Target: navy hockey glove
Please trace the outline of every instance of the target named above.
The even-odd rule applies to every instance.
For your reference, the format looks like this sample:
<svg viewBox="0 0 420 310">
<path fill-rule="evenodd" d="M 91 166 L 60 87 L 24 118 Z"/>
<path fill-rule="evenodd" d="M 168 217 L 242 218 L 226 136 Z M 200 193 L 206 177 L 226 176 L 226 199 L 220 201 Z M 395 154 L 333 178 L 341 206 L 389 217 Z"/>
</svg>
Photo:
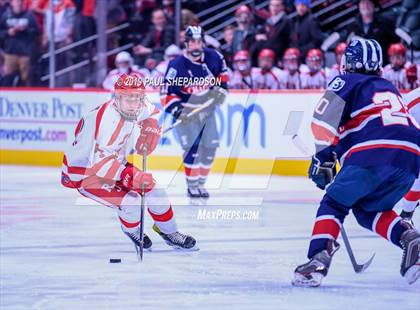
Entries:
<svg viewBox="0 0 420 310">
<path fill-rule="evenodd" d="M 321 163 L 321 161 L 315 156 L 313 155 L 311 164 L 309 170 L 309 178 L 315 183 L 317 187 L 323 190 L 325 189 L 327 185 L 331 183 L 334 178 L 336 174 L 336 161 L 329 162 L 325 162 Z"/>
</svg>

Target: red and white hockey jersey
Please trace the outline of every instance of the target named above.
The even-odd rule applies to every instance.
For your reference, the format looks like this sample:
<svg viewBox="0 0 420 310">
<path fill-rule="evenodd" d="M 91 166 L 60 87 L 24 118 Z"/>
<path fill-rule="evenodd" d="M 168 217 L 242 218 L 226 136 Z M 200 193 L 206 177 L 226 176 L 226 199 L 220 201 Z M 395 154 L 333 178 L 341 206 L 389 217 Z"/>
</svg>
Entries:
<svg viewBox="0 0 420 310">
<path fill-rule="evenodd" d="M 300 75 L 302 85 L 302 89 L 325 89 L 327 85 L 327 81 L 325 72 L 323 69 L 315 73 L 306 72 L 302 72 Z"/>
<path fill-rule="evenodd" d="M 407 77 L 406 71 L 410 66 L 412 64 L 407 62 L 405 66 L 399 70 L 394 70 L 390 64 L 387 65 L 383 68 L 382 77 L 388 80 L 398 89 L 410 89 L 411 87 L 410 83 L 408 82 Z M 419 82 L 418 79 L 414 86 L 413 84 L 414 88 L 415 88 L 419 86 Z M 417 72 L 420 72 L 420 69 L 418 65 L 417 68 Z"/>
<path fill-rule="evenodd" d="M 115 102 L 111 100 L 91 111 L 79 121 L 75 131 L 75 139 L 72 144 L 65 153 L 62 168 L 62 184 L 67 187 L 76 188 L 81 187 L 84 179 L 93 175 L 110 180 L 116 181 L 120 179 L 120 175 L 126 164 L 126 156 L 129 155 L 134 148 L 137 140 L 140 135 L 140 130 L 139 123 L 157 112 L 153 104 L 147 101 L 145 107 L 141 112 L 136 121 L 129 121 L 123 118 L 114 106 Z"/>
<path fill-rule="evenodd" d="M 257 89 L 280 89 L 285 87 L 281 87 L 279 78 L 281 74 L 281 70 L 279 68 L 275 67 L 272 68 L 268 71 L 264 71 L 260 68 L 254 66 L 251 70 L 251 76 L 253 84 L 253 87 Z"/>
<path fill-rule="evenodd" d="M 253 81 L 252 78 L 250 74 L 244 76 L 242 73 L 237 70 L 235 70 L 230 72 L 229 77 L 228 85 L 229 89 L 253 89 L 256 87 L 253 85 Z"/>
<path fill-rule="evenodd" d="M 301 82 L 300 75 L 299 71 L 295 71 L 295 72 L 296 73 L 292 74 L 287 70 L 281 70 L 279 75 L 280 87 L 282 89 L 301 89 Z"/>
</svg>

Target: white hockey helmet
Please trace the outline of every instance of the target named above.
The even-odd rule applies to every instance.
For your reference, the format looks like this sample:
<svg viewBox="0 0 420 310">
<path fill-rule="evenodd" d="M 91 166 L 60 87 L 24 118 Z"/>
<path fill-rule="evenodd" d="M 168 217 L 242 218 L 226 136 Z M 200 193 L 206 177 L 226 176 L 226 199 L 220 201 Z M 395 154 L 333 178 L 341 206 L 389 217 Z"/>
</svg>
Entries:
<svg viewBox="0 0 420 310">
<path fill-rule="evenodd" d="M 127 51 L 122 51 L 116 55 L 115 62 L 115 64 L 118 68 L 118 64 L 126 62 L 128 62 L 130 67 L 133 63 L 133 60 L 130 54 L 131 53 L 125 52 Z"/>
</svg>

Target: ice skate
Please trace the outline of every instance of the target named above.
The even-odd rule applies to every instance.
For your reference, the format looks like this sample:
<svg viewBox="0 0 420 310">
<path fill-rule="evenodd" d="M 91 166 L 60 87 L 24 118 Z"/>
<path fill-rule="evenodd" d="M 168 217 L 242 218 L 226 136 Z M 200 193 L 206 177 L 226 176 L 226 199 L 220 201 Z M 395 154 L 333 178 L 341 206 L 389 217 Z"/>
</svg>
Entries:
<svg viewBox="0 0 420 310">
<path fill-rule="evenodd" d="M 291 283 L 296 286 L 307 287 L 316 287 L 320 286 L 323 278 L 327 275 L 334 253 L 339 249 L 340 245 L 335 241 L 330 243 L 329 249 L 321 251 L 315 255 L 306 263 L 297 267 L 294 272 L 294 278 Z"/>
<path fill-rule="evenodd" d="M 209 193 L 204 186 L 199 186 L 198 190 L 201 198 L 208 199 L 210 195 L 209 194 Z"/>
<path fill-rule="evenodd" d="M 403 253 L 400 272 L 403 277 L 407 280 L 409 284 L 413 284 L 420 276 L 420 233 L 416 230 L 414 228 L 410 228 L 401 235 L 400 243 L 403 249 Z"/>
<path fill-rule="evenodd" d="M 140 231 L 139 233 L 140 228 L 133 232 L 126 231 L 122 225 L 122 230 L 130 239 L 134 244 L 137 247 L 141 246 L 140 245 Z M 152 245 L 152 242 L 150 238 L 145 234 L 144 233 L 143 242 L 143 248 L 146 249 L 151 249 Z"/>
<path fill-rule="evenodd" d="M 166 234 L 161 231 L 160 230 L 155 223 L 153 226 L 153 230 L 160 235 L 165 242 L 170 246 L 171 246 L 176 249 L 187 250 L 198 250 L 198 247 L 196 247 L 196 241 L 193 237 L 176 232 L 170 234 Z"/>
<path fill-rule="evenodd" d="M 188 197 L 193 198 L 201 198 L 201 194 L 198 188 L 199 187 L 191 187 L 189 186 L 187 190 Z"/>
</svg>

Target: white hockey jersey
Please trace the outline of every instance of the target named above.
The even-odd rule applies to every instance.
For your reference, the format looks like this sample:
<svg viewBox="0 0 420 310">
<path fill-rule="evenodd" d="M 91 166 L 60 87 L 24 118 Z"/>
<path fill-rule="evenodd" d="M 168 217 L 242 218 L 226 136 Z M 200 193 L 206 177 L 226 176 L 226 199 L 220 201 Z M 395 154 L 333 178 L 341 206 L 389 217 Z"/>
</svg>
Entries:
<svg viewBox="0 0 420 310">
<path fill-rule="evenodd" d="M 251 70 L 251 76 L 253 84 L 253 87 L 257 89 L 280 89 L 285 87 L 281 87 L 279 77 L 281 75 L 281 71 L 279 68 L 275 67 L 272 68 L 268 71 L 264 71 L 260 68 L 254 66 Z"/>
<path fill-rule="evenodd" d="M 129 121 L 123 118 L 114 106 L 115 102 L 110 100 L 91 111 L 79 121 L 75 131 L 75 139 L 71 145 L 65 153 L 62 168 L 62 184 L 67 187 L 76 188 L 81 187 L 84 179 L 93 175 L 110 180 L 116 181 L 120 179 L 120 175 L 126 164 L 126 158 L 134 148 L 140 134 L 140 130 L 139 123 L 159 111 L 148 100 L 145 107 L 140 114 L 137 121 Z"/>
<path fill-rule="evenodd" d="M 387 65 L 383 68 L 382 77 L 388 80 L 398 89 L 410 89 L 411 87 L 407 79 L 407 76 L 406 71 L 411 64 L 407 62 L 405 66 L 399 70 L 394 70 L 390 64 Z M 415 86 L 413 84 L 414 88 L 419 86 L 418 80 Z M 420 69 L 418 65 L 417 70 L 418 74 L 420 73 L 419 69 Z"/>
<path fill-rule="evenodd" d="M 281 70 L 279 76 L 280 85 L 281 89 L 301 89 L 301 82 L 300 75 L 299 71 L 297 71 L 293 74 L 292 74 L 287 70 Z"/>
<path fill-rule="evenodd" d="M 327 85 L 326 82 L 327 82 L 326 77 L 325 71 L 322 69 L 321 70 L 313 74 L 309 72 L 302 72 L 300 75 L 302 85 L 302 89 L 325 89 Z"/>
<path fill-rule="evenodd" d="M 249 74 L 245 76 L 237 70 L 236 70 L 229 72 L 229 76 L 228 87 L 230 89 L 254 89 L 253 85 L 253 81 L 251 75 Z"/>
</svg>

